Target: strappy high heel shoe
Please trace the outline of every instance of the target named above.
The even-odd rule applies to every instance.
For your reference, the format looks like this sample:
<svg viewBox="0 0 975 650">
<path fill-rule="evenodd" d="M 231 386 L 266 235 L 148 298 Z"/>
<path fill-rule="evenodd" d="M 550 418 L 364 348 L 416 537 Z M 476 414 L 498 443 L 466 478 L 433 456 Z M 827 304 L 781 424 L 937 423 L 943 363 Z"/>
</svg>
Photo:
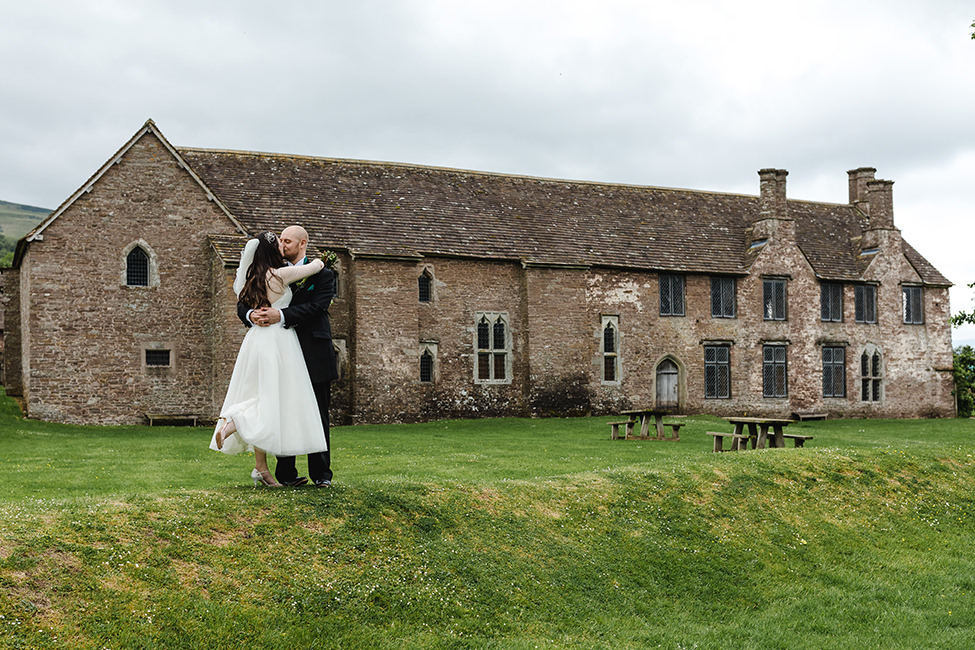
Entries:
<svg viewBox="0 0 975 650">
<path fill-rule="evenodd" d="M 226 418 L 220 417 L 217 422 L 224 421 L 224 425 L 219 429 L 216 435 L 216 444 L 217 448 L 222 450 L 224 443 L 229 436 L 236 432 L 236 427 L 233 422 L 233 418 Z M 233 431 L 226 431 L 233 425 Z"/>
<path fill-rule="evenodd" d="M 251 478 L 253 479 L 255 488 L 260 483 L 269 487 L 282 487 L 282 485 L 275 480 L 269 471 L 258 471 L 256 468 L 251 471 Z"/>
</svg>

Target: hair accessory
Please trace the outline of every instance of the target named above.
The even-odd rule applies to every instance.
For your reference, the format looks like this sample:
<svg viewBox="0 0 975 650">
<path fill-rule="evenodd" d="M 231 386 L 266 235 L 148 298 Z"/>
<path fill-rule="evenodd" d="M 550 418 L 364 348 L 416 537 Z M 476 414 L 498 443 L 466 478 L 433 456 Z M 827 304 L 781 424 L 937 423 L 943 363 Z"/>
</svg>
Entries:
<svg viewBox="0 0 975 650">
<path fill-rule="evenodd" d="M 277 242 L 277 238 L 275 234 L 269 231 L 264 233 L 264 237 L 267 242 L 271 244 L 275 244 Z"/>
</svg>

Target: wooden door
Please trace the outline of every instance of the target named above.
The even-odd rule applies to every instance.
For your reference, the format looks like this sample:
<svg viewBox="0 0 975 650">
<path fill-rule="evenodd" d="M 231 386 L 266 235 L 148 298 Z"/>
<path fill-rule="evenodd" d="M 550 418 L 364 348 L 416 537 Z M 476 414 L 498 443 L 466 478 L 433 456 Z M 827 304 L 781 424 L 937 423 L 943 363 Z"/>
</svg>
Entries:
<svg viewBox="0 0 975 650">
<path fill-rule="evenodd" d="M 656 375 L 656 406 L 659 408 L 677 408 L 679 405 L 679 395 L 678 391 L 679 379 L 679 371 L 677 366 L 672 360 L 665 360 L 658 365 Z"/>
</svg>

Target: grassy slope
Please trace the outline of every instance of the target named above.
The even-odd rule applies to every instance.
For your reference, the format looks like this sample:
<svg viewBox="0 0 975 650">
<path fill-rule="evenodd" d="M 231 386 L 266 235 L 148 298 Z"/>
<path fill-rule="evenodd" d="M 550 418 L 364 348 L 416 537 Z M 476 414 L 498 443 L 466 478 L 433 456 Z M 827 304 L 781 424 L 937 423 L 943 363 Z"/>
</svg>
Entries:
<svg viewBox="0 0 975 650">
<path fill-rule="evenodd" d="M 39 223 L 49 214 L 50 210 L 0 201 L 0 234 L 16 240 L 23 236 Z"/>
<path fill-rule="evenodd" d="M 250 459 L 224 457 L 204 449 L 210 433 L 200 429 L 71 427 L 19 420 L 8 404 L 0 420 L 0 505 L 0 647 L 224 647 L 461 648 L 965 648 L 975 621 L 975 563 L 969 549 L 975 526 L 972 421 L 824 422 L 792 426 L 816 437 L 807 448 L 714 455 L 704 431 L 724 426 L 713 418 L 691 417 L 680 443 L 609 441 L 607 419 L 487 420 L 404 426 L 339 428 L 333 433 L 338 483 L 332 490 L 270 490 L 242 487 Z"/>
</svg>

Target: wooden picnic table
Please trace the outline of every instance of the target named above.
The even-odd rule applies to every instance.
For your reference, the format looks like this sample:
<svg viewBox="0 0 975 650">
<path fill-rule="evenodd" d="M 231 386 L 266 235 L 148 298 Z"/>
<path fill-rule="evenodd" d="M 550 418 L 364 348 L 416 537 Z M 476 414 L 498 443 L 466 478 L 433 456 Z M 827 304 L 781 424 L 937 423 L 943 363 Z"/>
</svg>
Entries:
<svg viewBox="0 0 975 650">
<path fill-rule="evenodd" d="M 671 441 L 679 441 L 679 430 L 684 423 L 663 423 L 663 416 L 674 416 L 672 409 L 646 408 L 621 411 L 620 414 L 640 421 L 640 439 L 650 439 L 650 422 L 653 421 L 656 435 L 653 439 Z M 665 436 L 664 431 L 665 426 L 670 426 L 674 434 L 669 437 Z"/>
<path fill-rule="evenodd" d="M 733 416 L 723 418 L 734 425 L 734 434 L 740 436 L 747 435 L 744 433 L 746 426 L 753 449 L 765 449 L 769 436 L 769 428 L 772 432 L 771 447 L 778 448 L 784 447 L 784 433 L 782 429 L 795 421 L 790 419 L 778 418 Z"/>
</svg>

